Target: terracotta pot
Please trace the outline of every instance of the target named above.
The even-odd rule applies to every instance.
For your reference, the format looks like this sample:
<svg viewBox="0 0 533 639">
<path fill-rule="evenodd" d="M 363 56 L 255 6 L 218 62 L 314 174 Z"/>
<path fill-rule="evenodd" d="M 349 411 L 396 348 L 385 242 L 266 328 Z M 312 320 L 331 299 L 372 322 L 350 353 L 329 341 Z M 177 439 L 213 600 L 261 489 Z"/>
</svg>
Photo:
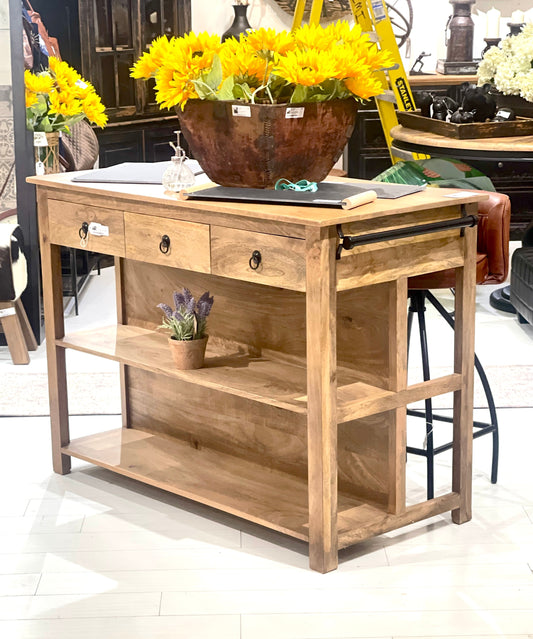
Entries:
<svg viewBox="0 0 533 639">
<path fill-rule="evenodd" d="M 174 362 L 176 367 L 181 370 L 189 370 L 201 368 L 203 366 L 207 341 L 208 341 L 208 335 L 203 338 L 194 340 L 177 340 L 170 338 L 168 340 Z"/>
<path fill-rule="evenodd" d="M 533 102 L 528 101 L 518 95 L 505 95 L 495 91 L 493 94 L 496 100 L 497 106 L 499 108 L 509 108 L 513 110 L 517 116 L 533 118 Z"/>
<path fill-rule="evenodd" d="M 319 182 L 325 178 L 341 155 L 353 131 L 358 104 L 354 99 L 347 99 L 316 103 L 294 104 L 249 104 L 227 101 L 189 100 L 183 111 L 177 109 L 181 128 L 194 157 L 211 180 L 223 186 L 261 188 L 273 188 L 278 179 L 283 178 L 296 182 L 303 179 Z"/>
</svg>

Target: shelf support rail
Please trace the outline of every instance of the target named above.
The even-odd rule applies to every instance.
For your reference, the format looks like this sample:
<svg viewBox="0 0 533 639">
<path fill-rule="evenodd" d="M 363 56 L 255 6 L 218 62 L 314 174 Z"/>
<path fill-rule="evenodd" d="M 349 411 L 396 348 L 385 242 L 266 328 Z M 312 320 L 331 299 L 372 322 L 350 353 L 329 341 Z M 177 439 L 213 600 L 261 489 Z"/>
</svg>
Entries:
<svg viewBox="0 0 533 639">
<path fill-rule="evenodd" d="M 387 241 L 447 230 L 457 228 L 475 227 L 478 224 L 478 215 L 467 215 L 460 218 L 453 219 L 384 231 L 357 236 L 344 235 L 341 224 L 337 225 L 337 234 L 341 241 L 337 247 L 336 256 L 337 261 L 341 258 L 342 250 L 350 250 L 360 245 Z"/>
</svg>

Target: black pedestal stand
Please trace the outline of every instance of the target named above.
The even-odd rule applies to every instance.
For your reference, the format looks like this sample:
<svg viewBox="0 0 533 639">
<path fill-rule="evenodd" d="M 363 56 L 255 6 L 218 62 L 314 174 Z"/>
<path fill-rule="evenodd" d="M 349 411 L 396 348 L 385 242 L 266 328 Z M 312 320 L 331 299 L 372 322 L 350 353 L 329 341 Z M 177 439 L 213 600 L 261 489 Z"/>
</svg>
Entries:
<svg viewBox="0 0 533 639">
<path fill-rule="evenodd" d="M 490 305 L 498 310 L 514 314 L 517 312 L 513 306 L 510 301 L 510 293 L 511 287 L 508 285 L 494 291 L 490 296 Z"/>
</svg>

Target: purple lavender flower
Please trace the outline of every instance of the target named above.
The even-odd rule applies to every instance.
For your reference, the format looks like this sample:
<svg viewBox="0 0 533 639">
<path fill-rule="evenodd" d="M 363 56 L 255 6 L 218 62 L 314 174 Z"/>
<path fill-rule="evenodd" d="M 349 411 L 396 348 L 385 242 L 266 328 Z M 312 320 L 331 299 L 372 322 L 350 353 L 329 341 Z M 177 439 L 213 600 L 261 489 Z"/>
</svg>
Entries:
<svg viewBox="0 0 533 639">
<path fill-rule="evenodd" d="M 199 319 L 205 319 L 209 314 L 213 305 L 214 297 L 209 297 L 209 293 L 207 290 L 200 298 L 197 303 L 197 315 Z"/>
<path fill-rule="evenodd" d="M 180 308 L 181 306 L 185 307 L 188 313 L 194 312 L 195 300 L 191 292 L 188 288 L 184 287 L 181 293 L 174 291 L 174 301 L 176 309 Z"/>
<path fill-rule="evenodd" d="M 164 303 L 161 303 L 157 305 L 157 307 L 162 309 L 167 317 L 169 318 L 172 317 L 173 313 L 172 308 L 168 305 Z"/>
</svg>

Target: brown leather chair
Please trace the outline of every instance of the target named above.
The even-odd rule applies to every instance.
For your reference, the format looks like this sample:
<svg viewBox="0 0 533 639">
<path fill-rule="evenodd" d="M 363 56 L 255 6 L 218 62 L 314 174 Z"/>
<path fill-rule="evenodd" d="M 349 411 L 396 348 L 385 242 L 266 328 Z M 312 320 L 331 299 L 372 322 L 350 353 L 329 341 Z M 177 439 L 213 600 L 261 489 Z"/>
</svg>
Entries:
<svg viewBox="0 0 533 639">
<path fill-rule="evenodd" d="M 493 192 L 486 192 L 490 199 L 479 204 L 478 219 L 476 284 L 500 284 L 507 278 L 509 263 L 510 201 L 507 195 Z M 448 270 L 409 278 L 408 283 L 410 301 L 408 323 L 409 339 L 411 334 L 413 316 L 416 314 L 418 319 L 424 380 L 430 379 L 429 361 L 425 320 L 425 302 L 431 303 L 439 313 L 453 329 L 454 325 L 453 317 L 442 305 L 429 289 L 455 288 L 455 269 Z M 433 441 L 433 425 L 435 421 L 453 422 L 451 417 L 433 414 L 432 399 L 426 399 L 424 410 L 407 409 L 408 415 L 426 418 L 426 448 L 407 447 L 407 452 L 427 457 L 427 499 L 434 497 L 434 458 L 436 454 L 451 449 L 453 444 L 449 443 L 436 447 Z M 494 401 L 488 380 L 476 355 L 475 368 L 478 374 L 486 396 L 490 415 L 490 423 L 474 421 L 474 438 L 490 433 L 493 437 L 493 449 L 491 478 L 492 484 L 497 482 L 498 454 L 498 424 Z"/>
</svg>

